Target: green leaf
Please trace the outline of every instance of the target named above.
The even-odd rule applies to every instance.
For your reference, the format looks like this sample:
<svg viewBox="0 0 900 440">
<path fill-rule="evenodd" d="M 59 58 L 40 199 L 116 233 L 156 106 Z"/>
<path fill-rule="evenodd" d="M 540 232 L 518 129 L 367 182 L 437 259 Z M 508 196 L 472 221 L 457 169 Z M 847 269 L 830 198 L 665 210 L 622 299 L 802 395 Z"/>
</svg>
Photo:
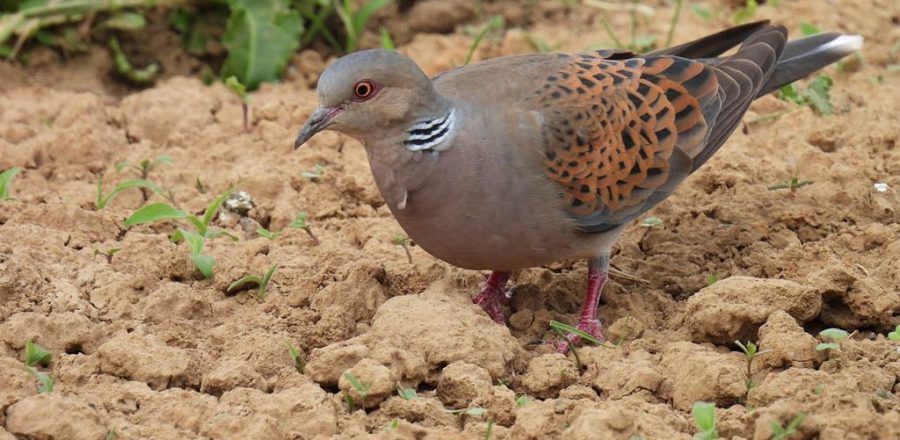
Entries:
<svg viewBox="0 0 900 440">
<path fill-rule="evenodd" d="M 295 364 L 295 368 L 299 373 L 303 374 L 305 369 L 305 360 L 302 355 L 298 348 L 293 345 L 290 341 L 286 341 L 289 353 Z"/>
<path fill-rule="evenodd" d="M 202 221 L 202 227 L 199 228 L 199 232 L 203 235 L 206 235 L 208 227 L 212 220 L 215 216 L 218 210 L 227 198 L 233 193 L 233 189 L 229 189 L 214 200 L 207 208 L 204 214 Z"/>
<path fill-rule="evenodd" d="M 270 240 L 274 240 L 276 238 L 280 235 L 280 232 L 274 232 L 262 227 L 260 227 L 256 229 L 257 234 L 262 237 Z"/>
<path fill-rule="evenodd" d="M 30 367 L 38 365 L 46 367 L 50 364 L 52 357 L 51 353 L 43 347 L 33 342 L 30 339 L 26 341 L 25 348 L 25 364 Z"/>
<path fill-rule="evenodd" d="M 290 224 L 290 228 L 305 229 L 308 227 L 307 222 L 308 214 L 305 212 L 300 211 L 297 215 L 294 221 Z"/>
<path fill-rule="evenodd" d="M 174 207 L 166 203 L 152 203 L 144 206 L 136 211 L 125 221 L 124 225 L 128 227 L 140 224 L 151 223 L 157 221 L 173 219 L 181 219 L 189 217 L 189 214 Z"/>
<path fill-rule="evenodd" d="M 380 31 L 381 41 L 381 45 L 383 49 L 390 50 L 396 50 L 396 46 L 391 37 L 388 31 L 385 27 L 381 27 Z"/>
<path fill-rule="evenodd" d="M 258 294 L 260 298 L 264 298 L 267 292 L 268 286 L 274 274 L 277 269 L 277 265 L 272 265 L 267 271 L 262 278 Z"/>
<path fill-rule="evenodd" d="M 515 401 L 517 407 L 520 408 L 530 405 L 533 401 L 526 395 L 520 395 Z"/>
<path fill-rule="evenodd" d="M 354 15 L 352 20 L 354 32 L 358 38 L 361 37 L 367 23 L 374 12 L 383 7 L 391 3 L 392 0 L 369 0 L 359 8 Z"/>
<path fill-rule="evenodd" d="M 119 43 L 117 38 L 113 36 L 109 40 L 108 44 L 113 56 L 114 64 L 118 73 L 128 80 L 136 84 L 140 85 L 149 83 L 153 81 L 160 70 L 160 65 L 157 63 L 153 63 L 141 69 L 135 68 L 127 58 Z"/>
<path fill-rule="evenodd" d="M 829 343 L 820 343 L 815 347 L 816 351 L 835 350 L 839 350 L 840 346 L 836 343 L 831 342 Z"/>
<path fill-rule="evenodd" d="M 784 101 L 799 104 L 804 104 L 804 99 L 800 95 L 799 91 L 795 83 L 791 83 L 781 87 L 779 97 Z"/>
<path fill-rule="evenodd" d="M 801 22 L 799 26 L 801 34 L 805 36 L 808 36 L 821 33 L 822 31 L 820 28 L 807 22 Z"/>
<path fill-rule="evenodd" d="M 261 286 L 263 281 L 259 276 L 253 275 L 249 275 L 241 278 L 231 283 L 225 291 L 230 294 L 248 287 L 252 285 L 253 286 Z"/>
<path fill-rule="evenodd" d="M 38 387 L 38 393 L 48 393 L 52 392 L 56 381 L 56 379 L 47 373 L 41 372 L 34 368 L 35 367 L 27 366 L 25 368 L 29 375 L 33 376 L 39 382 Z"/>
<path fill-rule="evenodd" d="M 247 100 L 246 86 L 239 81 L 235 76 L 230 76 L 224 80 L 224 84 L 238 96 L 242 101 L 246 102 Z"/>
<path fill-rule="evenodd" d="M 206 238 L 211 239 L 217 238 L 221 236 L 225 236 L 233 241 L 239 241 L 239 237 L 236 236 L 227 231 L 221 229 L 215 228 L 209 228 L 207 231 Z"/>
<path fill-rule="evenodd" d="M 830 101 L 829 92 L 833 84 L 833 80 L 828 75 L 819 75 L 809 86 L 807 91 L 805 94 L 811 106 L 821 115 L 829 115 L 833 114 L 833 107 Z"/>
<path fill-rule="evenodd" d="M 840 341 L 847 338 L 849 335 L 847 331 L 841 329 L 835 328 L 829 328 L 823 330 L 819 332 L 819 336 L 825 339 L 829 339 L 835 341 Z"/>
<path fill-rule="evenodd" d="M 895 330 L 889 333 L 888 334 L 888 339 L 894 341 L 900 341 L 900 325 L 898 325 Z"/>
<path fill-rule="evenodd" d="M 4 171 L 0 175 L 0 201 L 10 200 L 10 190 L 12 179 L 22 170 L 17 167 L 13 167 Z"/>
<path fill-rule="evenodd" d="M 222 77 L 234 76 L 250 90 L 255 90 L 262 82 L 278 80 L 299 45 L 299 40 L 303 27 L 299 16 L 296 11 L 290 10 L 284 0 L 230 0 L 232 13 L 221 41 L 228 51 L 228 55 L 223 65 Z"/>
<path fill-rule="evenodd" d="M 177 233 L 181 239 L 185 240 L 186 243 L 191 252 L 191 255 L 197 255 L 201 254 L 205 245 L 205 241 L 204 237 L 194 232 L 181 229 L 178 229 Z"/>
<path fill-rule="evenodd" d="M 367 395 L 369 391 L 368 387 L 365 386 L 349 371 L 344 372 L 344 377 L 347 379 L 357 392 L 364 400 Z"/>
<path fill-rule="evenodd" d="M 581 337 L 582 339 L 590 342 L 596 345 L 601 345 L 602 341 L 598 340 L 597 338 L 590 334 L 570 325 L 553 320 L 551 320 L 549 324 L 551 328 L 558 330 L 565 333 L 574 334 Z"/>
<path fill-rule="evenodd" d="M 708 440 L 717 438 L 715 406 L 713 403 L 703 402 L 695 402 L 692 409 L 692 415 L 699 431 L 694 437 L 698 439 Z"/>
<path fill-rule="evenodd" d="M 110 193 L 105 196 L 102 196 L 102 188 L 101 183 L 98 182 L 98 194 L 97 209 L 103 209 L 119 194 L 127 189 L 136 188 L 146 188 L 158 194 L 162 194 L 163 190 L 152 181 L 141 179 L 134 179 L 119 183 Z"/>
<path fill-rule="evenodd" d="M 114 15 L 100 25 L 101 28 L 121 30 L 124 31 L 133 31 L 143 29 L 146 25 L 146 19 L 142 14 L 131 12 L 122 12 Z"/>
<path fill-rule="evenodd" d="M 746 0 L 746 6 L 736 10 L 732 18 L 735 25 L 740 24 L 748 20 L 753 17 L 756 13 L 758 9 L 758 2 L 755 0 Z"/>
<path fill-rule="evenodd" d="M 691 7 L 692 12 L 699 17 L 704 20 L 710 20 L 713 14 L 708 8 L 702 5 L 698 4 L 693 4 Z"/>
<path fill-rule="evenodd" d="M 200 254 L 202 255 L 192 255 L 191 259 L 195 266 L 198 270 L 204 277 L 204 278 L 209 279 L 213 277 L 213 269 L 215 265 L 215 260 L 213 256 Z"/>
<path fill-rule="evenodd" d="M 405 400 L 414 400 L 419 398 L 415 389 L 409 388 L 398 388 L 397 392 L 399 396 Z"/>
</svg>

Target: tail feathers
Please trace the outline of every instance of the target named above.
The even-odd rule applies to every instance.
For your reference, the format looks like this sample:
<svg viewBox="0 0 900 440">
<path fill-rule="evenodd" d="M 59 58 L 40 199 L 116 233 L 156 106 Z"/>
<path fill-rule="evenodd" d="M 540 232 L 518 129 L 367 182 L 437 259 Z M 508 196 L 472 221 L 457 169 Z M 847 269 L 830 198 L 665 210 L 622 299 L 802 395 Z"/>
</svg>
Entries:
<svg viewBox="0 0 900 440">
<path fill-rule="evenodd" d="M 781 58 L 776 65 L 773 73 L 757 96 L 761 96 L 778 89 L 784 85 L 791 83 L 827 66 L 860 49 L 863 43 L 863 37 L 856 35 L 843 35 L 836 33 L 823 33 L 792 41 L 787 44 Z"/>
</svg>

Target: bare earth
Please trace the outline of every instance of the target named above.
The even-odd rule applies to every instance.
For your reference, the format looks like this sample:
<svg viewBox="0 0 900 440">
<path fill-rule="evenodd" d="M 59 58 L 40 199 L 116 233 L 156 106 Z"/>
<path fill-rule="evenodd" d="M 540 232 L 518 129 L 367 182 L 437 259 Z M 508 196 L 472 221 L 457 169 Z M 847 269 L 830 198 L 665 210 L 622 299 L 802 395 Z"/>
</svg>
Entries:
<svg viewBox="0 0 900 440">
<path fill-rule="evenodd" d="M 548 320 L 575 321 L 587 268 L 578 261 L 518 273 L 507 327 L 497 325 L 468 300 L 485 275 L 448 266 L 413 245 L 413 264 L 391 240 L 401 231 L 376 192 L 361 144 L 330 132 L 295 153 L 290 142 L 316 102 L 310 86 L 326 63 L 313 51 L 298 54 L 285 83 L 265 86 L 252 96 L 251 134 L 242 132 L 239 100 L 221 85 L 207 86 L 187 76 L 191 63 L 178 60 L 178 38 L 159 37 L 175 66 L 154 88 L 130 92 L 107 77 L 108 57 L 102 48 L 63 66 L 54 54 L 37 52 L 29 68 L 0 61 L 0 168 L 23 167 L 12 188 L 16 200 L 0 206 L 0 439 L 102 439 L 113 429 L 120 439 L 484 438 L 491 419 L 495 439 L 600 438 L 689 439 L 696 430 L 689 411 L 696 400 L 716 402 L 721 438 L 769 439 L 772 421 L 784 425 L 800 413 L 807 415 L 794 439 L 900 439 L 900 345 L 884 337 L 900 320 L 900 75 L 886 71 L 900 40 L 900 3 L 889 0 L 794 1 L 760 9 L 758 16 L 785 24 L 795 35 L 801 21 L 867 38 L 862 63 L 852 61 L 844 73 L 830 66 L 836 115 L 822 117 L 803 107 L 772 120 L 759 117 L 794 108 L 770 96 L 759 100 L 728 144 L 672 197 L 648 214 L 662 224 L 630 227 L 615 250 L 611 265 L 629 276 L 614 276 L 602 295 L 601 317 L 614 347 L 583 347 L 577 353 L 585 368 L 533 341 L 553 338 Z M 255 203 L 248 219 L 220 218 L 216 224 L 242 237 L 238 242 L 218 238 L 207 246 L 218 262 L 213 282 L 197 278 L 184 246 L 170 243 L 171 223 L 123 229 L 122 221 L 144 202 L 138 190 L 126 191 L 105 210 L 94 210 L 95 186 L 101 175 L 108 186 L 135 176 L 113 169 L 118 160 L 137 161 L 166 154 L 176 162 L 153 171 L 151 178 L 174 191 L 179 207 L 196 213 L 229 186 L 249 193 Z M 503 13 L 517 29 L 480 47 L 476 59 L 530 50 L 526 31 L 568 52 L 608 43 L 596 8 L 546 1 L 527 8 L 510 1 L 488 4 L 486 13 Z M 387 18 L 404 50 L 431 73 L 461 64 L 472 38 L 466 34 L 402 34 L 403 19 Z M 39 394 L 21 362 L 28 338 L 53 351 L 52 372 L 58 379 L 52 394 Z M 724 13 L 705 22 L 686 8 L 675 38 L 681 42 L 728 25 L 732 1 L 707 5 Z M 475 17 L 473 2 L 454 2 L 468 10 L 434 23 L 427 20 L 447 4 L 433 1 L 417 5 L 409 20 L 420 33 Z M 273 263 L 279 266 L 265 300 L 249 292 L 227 297 L 226 286 L 243 275 L 263 273 Z M 284 228 L 303 210 L 322 243 L 316 246 L 302 230 L 290 229 L 273 241 L 255 235 L 255 227 Z M 836 352 L 816 352 L 817 332 L 827 326 L 859 331 Z M 766 353 L 752 365 L 754 389 L 746 395 L 747 363 L 732 341 L 759 341 Z M 285 342 L 290 341 L 309 357 L 304 375 L 297 373 Z M 793 193 L 766 187 L 795 177 L 815 181 Z M 664 36 L 670 11 L 661 1 L 650 30 Z M 348 368 L 370 391 L 362 397 L 342 375 Z M 486 415 L 458 416 L 445 409 L 485 407 Z M 627 36 L 628 13 L 610 14 L 614 26 Z M 396 388 L 416 388 L 419 398 L 405 401 Z M 94 251 L 121 248 L 110 262 Z M 300 175 L 322 165 L 318 180 Z M 194 186 L 198 178 L 209 191 L 202 195 Z M 344 392 L 356 402 L 350 413 Z"/>
</svg>

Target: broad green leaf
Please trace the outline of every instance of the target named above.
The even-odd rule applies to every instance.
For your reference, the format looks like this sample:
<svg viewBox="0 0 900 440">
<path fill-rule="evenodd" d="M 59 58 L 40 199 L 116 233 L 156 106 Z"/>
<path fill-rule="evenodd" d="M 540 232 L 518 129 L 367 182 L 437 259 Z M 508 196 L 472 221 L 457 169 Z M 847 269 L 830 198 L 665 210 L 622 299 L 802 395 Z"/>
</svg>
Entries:
<svg viewBox="0 0 900 440">
<path fill-rule="evenodd" d="M 703 402 L 695 402 L 692 409 L 692 415 L 696 424 L 700 431 L 700 432 L 695 435 L 695 438 L 702 439 L 713 439 L 717 438 L 716 427 L 716 421 L 715 406 L 713 403 Z"/>
<path fill-rule="evenodd" d="M 174 207 L 166 203 L 152 203 L 144 206 L 136 211 L 125 221 L 124 225 L 128 227 L 140 224 L 151 223 L 157 221 L 173 219 L 181 219 L 189 217 L 189 214 Z"/>
<path fill-rule="evenodd" d="M 213 256 L 200 254 L 201 255 L 192 255 L 191 259 L 195 266 L 198 270 L 204 277 L 204 278 L 209 279 L 213 277 L 213 269 L 215 265 L 215 260 Z"/>
<path fill-rule="evenodd" d="M 799 104 L 803 104 L 803 99 L 800 95 L 799 91 L 797 87 L 794 83 L 791 83 L 781 87 L 779 93 L 779 97 L 784 101 Z"/>
<path fill-rule="evenodd" d="M 847 338 L 849 334 L 844 330 L 836 328 L 829 328 L 823 330 L 819 332 L 819 336 L 823 338 L 828 339 L 835 341 L 839 341 Z"/>
<path fill-rule="evenodd" d="M 51 353 L 43 347 L 33 342 L 30 339 L 26 341 L 25 350 L 25 364 L 29 367 L 39 365 L 45 367 L 50 364 L 52 357 Z"/>
<path fill-rule="evenodd" d="M 406 400 L 413 400 L 418 399 L 417 393 L 415 389 L 409 388 L 398 388 L 397 392 L 400 397 Z"/>
<path fill-rule="evenodd" d="M 888 339 L 894 341 L 900 341 L 900 325 L 898 325 L 894 331 L 888 333 Z"/>
<path fill-rule="evenodd" d="M 133 31 L 143 29 L 146 25 L 146 19 L 142 14 L 131 12 L 122 12 L 114 15 L 100 25 L 103 28 L 127 31 Z"/>
<path fill-rule="evenodd" d="M 190 250 L 192 255 L 198 255 L 202 253 L 205 243 L 204 237 L 194 232 L 181 229 L 179 229 L 177 234 L 180 234 L 180 238 L 184 239 Z"/>
<path fill-rule="evenodd" d="M 102 188 L 98 182 L 98 196 L 100 196 L 97 203 L 97 209 L 104 209 L 112 200 L 112 199 L 125 190 L 133 188 L 146 188 L 158 194 L 162 194 L 163 190 L 152 181 L 140 179 L 134 179 L 119 183 L 109 194 L 102 196 Z"/>
<path fill-rule="evenodd" d="M 10 200 L 10 190 L 12 179 L 22 170 L 18 167 L 14 167 L 3 171 L 0 175 L 0 201 L 6 200 Z"/>
<path fill-rule="evenodd" d="M 255 90 L 262 82 L 278 80 L 299 45 L 299 38 L 303 28 L 301 20 L 297 12 L 289 9 L 283 0 L 230 0 L 232 12 L 221 40 L 229 52 L 221 72 L 223 77 L 235 76 L 250 90 Z"/>
</svg>

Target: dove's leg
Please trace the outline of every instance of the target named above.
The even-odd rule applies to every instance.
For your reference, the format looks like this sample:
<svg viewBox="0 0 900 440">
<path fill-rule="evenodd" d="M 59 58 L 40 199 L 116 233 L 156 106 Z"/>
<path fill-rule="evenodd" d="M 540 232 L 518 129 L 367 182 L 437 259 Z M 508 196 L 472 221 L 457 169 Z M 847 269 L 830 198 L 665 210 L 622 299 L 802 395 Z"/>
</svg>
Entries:
<svg viewBox="0 0 900 440">
<path fill-rule="evenodd" d="M 604 254 L 599 257 L 589 261 L 588 276 L 588 284 L 587 291 L 578 323 L 576 328 L 585 332 L 593 336 L 599 340 L 603 341 L 604 339 L 601 329 L 601 325 L 597 317 L 597 313 L 601 291 L 608 278 L 609 262 L 609 254 Z M 575 334 L 570 334 L 566 336 L 567 341 L 561 341 L 556 344 L 559 351 L 564 353 L 568 351 L 570 343 L 575 344 L 580 343 L 582 338 Z"/>
<path fill-rule="evenodd" d="M 510 276 L 510 272 L 503 272 L 493 271 L 489 276 L 485 286 L 482 291 L 472 298 L 473 303 L 478 305 L 485 310 L 494 321 L 504 325 L 505 317 L 502 307 L 508 300 L 505 293 L 505 286 Z"/>
</svg>

